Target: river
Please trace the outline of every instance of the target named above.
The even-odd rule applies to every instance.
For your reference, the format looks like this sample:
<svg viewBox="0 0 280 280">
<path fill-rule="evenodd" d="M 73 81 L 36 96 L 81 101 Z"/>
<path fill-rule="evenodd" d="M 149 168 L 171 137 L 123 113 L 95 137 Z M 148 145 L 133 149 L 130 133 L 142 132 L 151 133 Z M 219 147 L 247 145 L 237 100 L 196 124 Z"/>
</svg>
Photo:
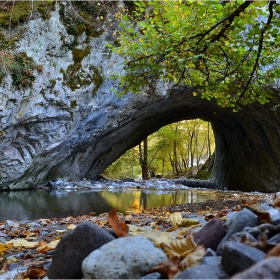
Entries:
<svg viewBox="0 0 280 280">
<path fill-rule="evenodd" d="M 140 190 L 136 189 L 130 190 L 128 189 L 124 190 L 114 189 L 112 190 L 80 190 L 76 191 L 62 190 L 30 190 L 20 191 L 0 192 L 0 222 L 7 220 L 34 220 L 42 218 L 60 218 L 70 216 L 77 216 L 93 212 L 97 215 L 115 209 L 119 212 L 124 213 L 138 213 L 145 209 L 161 206 L 167 206 L 173 204 L 180 204 L 202 202 L 209 200 L 214 200 L 218 197 L 229 197 L 236 194 L 235 192 L 226 192 L 222 191 L 189 189 L 185 190 Z"/>
</svg>

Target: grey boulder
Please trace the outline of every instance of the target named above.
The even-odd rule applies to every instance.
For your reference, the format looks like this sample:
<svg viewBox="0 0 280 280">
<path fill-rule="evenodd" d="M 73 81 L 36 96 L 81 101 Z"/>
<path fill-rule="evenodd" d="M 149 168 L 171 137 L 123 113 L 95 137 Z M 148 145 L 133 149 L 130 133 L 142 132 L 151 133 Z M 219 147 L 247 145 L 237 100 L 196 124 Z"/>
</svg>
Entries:
<svg viewBox="0 0 280 280">
<path fill-rule="evenodd" d="M 175 279 L 223 279 L 228 278 L 228 276 L 222 268 L 223 267 L 218 266 L 208 265 L 203 264 L 201 265 L 192 267 L 185 270 L 177 276 L 176 275 Z"/>
<path fill-rule="evenodd" d="M 226 234 L 225 229 L 221 220 L 217 218 L 214 218 L 208 222 L 199 232 L 195 234 L 194 239 L 197 244 L 202 245 L 207 249 L 207 248 L 211 248 L 212 250 L 216 250 L 219 244 L 225 235 Z"/>
<path fill-rule="evenodd" d="M 94 251 L 83 261 L 82 266 L 83 275 L 85 279 L 138 279 L 146 274 L 152 267 L 157 265 L 161 262 L 167 260 L 167 257 L 163 251 L 155 247 L 153 243 L 146 238 L 141 236 L 134 236 L 132 237 L 126 237 L 117 239 L 109 243 Z"/>
<path fill-rule="evenodd" d="M 92 223 L 88 222 L 83 222 L 77 226 L 74 230 L 65 234 L 61 239 L 54 251 L 52 259 L 52 263 L 47 273 L 48 279 L 79 279 L 83 277 L 81 266 L 83 260 L 93 251 L 97 249 L 103 245 L 115 239 L 112 235 L 105 230 L 98 226 Z"/>
<path fill-rule="evenodd" d="M 280 279 L 280 257 L 269 257 L 257 263 L 250 268 L 240 273 L 234 275 L 231 279 Z"/>
<path fill-rule="evenodd" d="M 232 235 L 238 232 L 241 232 L 246 226 L 249 227 L 254 227 L 258 225 L 258 220 L 256 215 L 251 211 L 246 208 L 244 208 L 235 215 L 233 219 L 231 219 L 231 223 L 229 225 L 227 232 L 225 236 L 219 245 L 217 249 L 217 255 L 221 255 L 222 253 L 225 242 L 229 240 Z"/>
<path fill-rule="evenodd" d="M 241 272 L 249 268 L 256 263 L 264 259 L 265 255 L 265 253 L 255 248 L 249 246 L 245 244 L 237 242 L 226 242 L 224 248 L 222 256 L 222 264 L 224 268 L 228 274 L 233 275 L 234 273 Z"/>
</svg>

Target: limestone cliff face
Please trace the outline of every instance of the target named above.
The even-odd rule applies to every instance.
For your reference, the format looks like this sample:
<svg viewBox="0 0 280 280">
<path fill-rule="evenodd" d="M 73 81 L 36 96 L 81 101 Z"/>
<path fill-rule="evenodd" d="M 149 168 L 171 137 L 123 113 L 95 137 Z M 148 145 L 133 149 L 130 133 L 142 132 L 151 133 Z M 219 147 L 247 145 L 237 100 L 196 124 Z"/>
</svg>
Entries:
<svg viewBox="0 0 280 280">
<path fill-rule="evenodd" d="M 216 158 L 211 179 L 220 186 L 247 191 L 257 190 L 262 191 L 277 191 L 280 186 L 280 152 L 279 107 L 272 108 L 280 103 L 279 93 L 275 93 L 273 101 L 265 106 L 251 105 L 237 114 L 217 107 L 216 102 L 203 100 L 192 95 L 194 88 L 180 87 L 170 93 L 168 85 L 158 85 L 158 92 L 151 95 L 144 93 L 140 95 L 129 94 L 118 99 L 112 90 L 117 88 L 115 82 L 109 78 L 113 74 L 122 71 L 120 67 L 121 58 L 110 52 L 106 46 L 108 42 L 113 43 L 115 26 L 111 20 L 113 8 L 107 13 L 102 23 L 96 24 L 91 32 L 84 31 L 74 35 L 69 34 L 69 22 L 65 21 L 63 11 L 73 8 L 70 2 L 58 2 L 47 19 L 43 19 L 40 15 L 36 16 L 21 28 L 20 36 L 14 44 L 14 53 L 25 53 L 41 66 L 41 70 L 34 70 L 35 79 L 33 85 L 19 89 L 13 85 L 12 75 L 7 74 L 2 81 L 0 89 L 0 189 L 18 189 L 32 187 L 62 177 L 77 179 L 85 177 L 90 178 L 96 177 L 109 165 L 127 150 L 164 125 L 184 119 L 199 118 L 212 122 L 217 143 Z M 119 2 L 115 2 L 114 9 L 118 9 Z"/>
</svg>

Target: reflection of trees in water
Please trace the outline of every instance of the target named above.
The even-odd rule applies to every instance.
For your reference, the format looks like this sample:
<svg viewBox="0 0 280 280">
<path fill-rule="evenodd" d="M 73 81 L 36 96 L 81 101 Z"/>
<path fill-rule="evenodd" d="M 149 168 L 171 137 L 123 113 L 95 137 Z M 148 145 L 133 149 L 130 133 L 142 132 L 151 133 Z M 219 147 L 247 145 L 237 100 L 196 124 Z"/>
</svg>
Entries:
<svg viewBox="0 0 280 280">
<path fill-rule="evenodd" d="M 76 216 L 91 212 L 95 212 L 97 216 L 102 213 L 108 212 L 114 208 L 119 212 L 140 212 L 144 209 L 153 208 L 160 206 L 167 206 L 173 204 L 180 204 L 200 202 L 208 200 L 213 200 L 220 196 L 229 196 L 233 194 L 227 193 L 211 191 L 197 190 L 159 191 L 149 190 L 125 190 L 103 191 L 64 191 L 35 190 L 31 191 L 0 192 L 0 222 L 9 219 L 21 220 L 28 219 L 51 218 L 59 217 Z"/>
</svg>

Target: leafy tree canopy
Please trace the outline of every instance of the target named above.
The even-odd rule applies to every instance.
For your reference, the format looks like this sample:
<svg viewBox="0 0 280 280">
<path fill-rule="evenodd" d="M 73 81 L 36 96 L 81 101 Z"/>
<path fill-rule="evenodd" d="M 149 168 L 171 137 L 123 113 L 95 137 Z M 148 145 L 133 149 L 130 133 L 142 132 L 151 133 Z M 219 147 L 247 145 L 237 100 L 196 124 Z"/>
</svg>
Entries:
<svg viewBox="0 0 280 280">
<path fill-rule="evenodd" d="M 196 93 L 209 100 L 215 98 L 221 107 L 232 107 L 234 111 L 244 105 L 257 101 L 263 104 L 268 101 L 272 94 L 271 86 L 280 75 L 279 61 L 280 51 L 280 38 L 279 34 L 280 18 L 280 5 L 273 1 L 174 1 L 164 0 L 162 1 L 144 1 L 134 2 L 137 7 L 132 15 L 125 15 L 121 27 L 120 46 L 111 48 L 125 58 L 124 67 L 124 74 L 120 77 L 122 92 L 141 92 L 146 86 L 152 91 L 155 86 L 155 81 L 159 79 L 177 84 L 192 86 L 198 86 Z"/>
</svg>

